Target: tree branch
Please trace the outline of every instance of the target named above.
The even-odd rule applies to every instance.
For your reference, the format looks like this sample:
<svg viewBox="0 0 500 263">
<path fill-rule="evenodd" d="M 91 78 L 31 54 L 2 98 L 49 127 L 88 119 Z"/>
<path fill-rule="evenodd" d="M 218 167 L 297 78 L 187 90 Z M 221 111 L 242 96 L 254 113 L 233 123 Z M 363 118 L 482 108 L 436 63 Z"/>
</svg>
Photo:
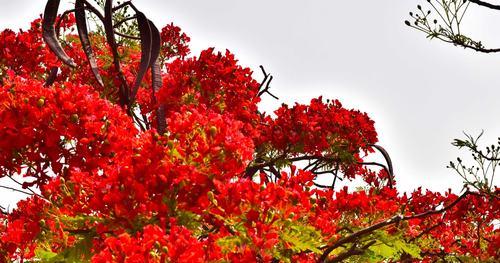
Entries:
<svg viewBox="0 0 500 263">
<path fill-rule="evenodd" d="M 478 47 L 472 45 L 464 44 L 465 43 L 451 42 L 454 44 L 458 46 L 460 46 L 464 48 L 468 48 L 474 50 L 478 52 L 487 53 L 493 53 L 500 52 L 500 48 L 489 49 Z"/>
<path fill-rule="evenodd" d="M 342 262 L 346 259 L 352 256 L 358 255 L 362 255 L 366 249 L 376 243 L 377 242 L 373 240 L 364 245 L 360 248 L 357 248 L 356 244 L 355 246 L 354 244 L 349 250 L 345 252 L 340 254 L 333 259 L 326 262 L 333 263 L 338 262 Z"/>
<path fill-rule="evenodd" d="M 415 215 L 409 216 L 396 215 L 389 219 L 370 226 L 356 232 L 350 235 L 340 239 L 335 243 L 327 248 L 321 256 L 318 262 L 324 262 L 332 251 L 337 248 L 344 244 L 353 242 L 363 236 L 370 234 L 376 230 L 380 229 L 384 227 L 404 221 L 423 218 L 431 215 L 438 214 L 442 213 L 450 209 L 458 203 L 468 195 L 471 193 L 467 190 L 459 197 L 454 201 L 441 209 L 436 210 L 432 210 Z"/>
<path fill-rule="evenodd" d="M 137 18 L 137 16 L 135 15 L 130 17 L 129 17 L 122 20 L 118 22 L 112 27 L 117 28 L 121 25 L 129 21 Z"/>
<path fill-rule="evenodd" d="M 136 40 L 141 40 L 141 38 L 139 37 L 134 36 L 121 33 L 117 31 L 114 31 L 115 34 L 122 37 Z"/>
<path fill-rule="evenodd" d="M 9 215 L 9 214 L 6 208 L 0 205 L 0 214 L 5 215 Z"/>
<path fill-rule="evenodd" d="M 33 196 L 34 194 L 29 192 L 14 188 L 6 186 L 0 185 L 0 189 L 1 188 L 14 191 L 15 192 L 21 193 L 26 195 Z"/>
<path fill-rule="evenodd" d="M 277 100 L 279 100 L 280 99 L 269 91 L 271 82 L 272 82 L 273 78 L 274 77 L 267 73 L 262 65 L 259 66 L 264 76 L 264 78 L 259 87 L 259 90 L 257 96 L 260 97 L 265 93 L 268 93 L 269 95 Z"/>
<path fill-rule="evenodd" d="M 500 5 L 496 5 L 486 2 L 479 0 L 467 0 L 470 2 L 478 5 L 481 6 L 496 10 L 500 10 Z"/>
<path fill-rule="evenodd" d="M 429 233 L 436 228 L 443 224 L 443 222 L 440 222 L 423 231 L 421 233 L 414 237 L 409 240 L 409 242 L 413 242 L 415 240 L 420 238 L 425 235 Z"/>
</svg>

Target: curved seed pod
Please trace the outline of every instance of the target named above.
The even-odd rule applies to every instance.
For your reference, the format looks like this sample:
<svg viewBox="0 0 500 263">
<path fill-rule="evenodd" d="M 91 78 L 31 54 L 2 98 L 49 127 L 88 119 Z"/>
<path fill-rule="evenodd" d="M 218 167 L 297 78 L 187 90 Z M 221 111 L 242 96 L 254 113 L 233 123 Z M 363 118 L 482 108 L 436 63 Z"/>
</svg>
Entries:
<svg viewBox="0 0 500 263">
<path fill-rule="evenodd" d="M 44 84 L 44 86 L 48 87 L 48 86 L 52 85 L 55 81 L 58 73 L 59 72 L 59 68 L 57 67 L 52 67 L 50 70 L 49 74 Z"/>
<path fill-rule="evenodd" d="M 158 57 L 159 59 L 161 44 L 161 37 L 160 33 L 158 29 L 151 20 L 148 20 L 151 32 L 151 49 L 150 62 L 150 66 L 153 66 L 155 62 L 156 64 Z"/>
<path fill-rule="evenodd" d="M 162 86 L 161 68 L 160 63 L 158 59 L 160 53 L 161 41 L 161 36 L 159 31 L 152 21 L 148 20 L 151 31 L 151 38 L 152 42 L 151 47 L 150 66 L 152 77 L 152 87 L 153 101 L 156 102 L 156 93 Z M 156 111 L 157 119 L 157 130 L 159 134 L 163 134 L 166 130 L 165 108 L 161 104 Z"/>
<path fill-rule="evenodd" d="M 106 0 L 104 10 L 105 14 L 104 19 L 104 27 L 107 41 L 110 46 L 112 50 L 113 56 L 118 54 L 116 40 L 114 35 L 113 22 L 113 1 L 111 0 Z"/>
<path fill-rule="evenodd" d="M 80 40 L 88 61 L 90 65 L 92 71 L 99 85 L 104 86 L 103 81 L 98 69 L 96 58 L 93 52 L 89 38 L 85 10 L 85 0 L 75 0 L 75 15 L 76 23 Z"/>
<path fill-rule="evenodd" d="M 393 166 L 392 161 L 388 153 L 382 146 L 376 145 L 369 145 L 372 147 L 377 149 L 383 156 L 387 164 L 388 168 L 389 175 L 390 187 L 392 187 L 393 175 L 394 177 Z"/>
<path fill-rule="evenodd" d="M 120 62 L 119 61 L 118 46 L 115 38 L 113 24 L 113 0 L 106 0 L 104 10 L 104 27 L 106 35 L 107 42 L 111 49 L 113 57 L 113 62 L 115 69 L 119 76 L 120 82 L 119 93 L 120 101 L 120 105 L 123 106 L 128 105 L 130 100 L 129 95 L 129 89 L 121 68 Z"/>
<path fill-rule="evenodd" d="M 156 60 L 153 64 L 151 68 L 152 75 L 153 89 L 153 101 L 156 102 L 156 97 L 155 93 L 162 87 L 162 81 L 160 64 L 158 60 Z M 165 109 L 163 105 L 159 105 L 159 106 L 156 111 L 157 119 L 157 130 L 159 134 L 161 134 L 165 133 L 166 129 L 166 124 Z"/>
<path fill-rule="evenodd" d="M 74 61 L 68 56 L 61 46 L 57 39 L 55 28 L 55 23 L 60 2 L 60 0 L 48 0 L 45 8 L 44 13 L 42 24 L 43 32 L 43 38 L 46 44 L 57 57 L 67 65 L 74 68 L 76 65 Z"/>
<path fill-rule="evenodd" d="M 151 54 L 152 48 L 152 37 L 151 30 L 148 19 L 146 17 L 142 12 L 137 12 L 136 15 L 139 29 L 141 42 L 141 60 L 138 72 L 134 83 L 132 89 L 129 103 L 134 101 L 139 87 L 150 65 Z"/>
</svg>

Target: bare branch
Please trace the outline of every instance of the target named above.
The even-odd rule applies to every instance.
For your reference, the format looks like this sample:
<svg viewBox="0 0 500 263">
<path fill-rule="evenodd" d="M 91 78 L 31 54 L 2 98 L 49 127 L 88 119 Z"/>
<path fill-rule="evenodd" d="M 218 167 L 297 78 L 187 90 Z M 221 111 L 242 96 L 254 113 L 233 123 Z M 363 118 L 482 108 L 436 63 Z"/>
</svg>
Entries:
<svg viewBox="0 0 500 263">
<path fill-rule="evenodd" d="M 130 17 L 129 17 L 122 20 L 118 22 L 112 27 L 117 28 L 121 25 L 129 21 L 137 18 L 137 16 L 135 15 Z"/>
<path fill-rule="evenodd" d="M 269 94 L 269 95 L 277 100 L 279 100 L 280 99 L 269 91 L 271 82 L 272 82 L 273 78 L 274 77 L 267 73 L 262 65 L 261 65 L 259 66 L 264 76 L 264 78 L 260 85 L 258 94 L 256 95 L 259 97 L 263 95 L 265 93 Z"/>
<path fill-rule="evenodd" d="M 134 36 L 121 33 L 117 31 L 114 31 L 115 34 L 122 37 L 130 39 L 138 40 L 142 40 L 140 39 L 142 38 Z"/>
<path fill-rule="evenodd" d="M 500 5 L 496 5 L 486 2 L 478 0 L 467 0 L 470 2 L 478 5 L 481 6 L 496 10 L 500 10 Z"/>
<path fill-rule="evenodd" d="M 1 188 L 9 190 L 20 193 L 31 196 L 35 195 L 34 194 L 29 192 L 18 189 L 11 187 L 0 185 L 0 189 Z"/>
</svg>

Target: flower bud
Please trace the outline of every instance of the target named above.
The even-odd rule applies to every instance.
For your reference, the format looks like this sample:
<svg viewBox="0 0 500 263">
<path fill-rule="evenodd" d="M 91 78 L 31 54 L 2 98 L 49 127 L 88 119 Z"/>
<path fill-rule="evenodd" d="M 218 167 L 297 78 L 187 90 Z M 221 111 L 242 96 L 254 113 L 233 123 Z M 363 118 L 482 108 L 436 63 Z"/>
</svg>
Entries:
<svg viewBox="0 0 500 263">
<path fill-rule="evenodd" d="M 211 126 L 209 130 L 211 136 L 214 137 L 217 133 L 217 127 L 213 126 Z"/>
<path fill-rule="evenodd" d="M 70 117 L 70 121 L 73 123 L 77 123 L 79 119 L 79 116 L 76 114 L 72 114 Z"/>
<path fill-rule="evenodd" d="M 41 108 L 42 107 L 43 107 L 45 103 L 45 100 L 42 96 L 37 102 L 37 106 Z"/>
</svg>

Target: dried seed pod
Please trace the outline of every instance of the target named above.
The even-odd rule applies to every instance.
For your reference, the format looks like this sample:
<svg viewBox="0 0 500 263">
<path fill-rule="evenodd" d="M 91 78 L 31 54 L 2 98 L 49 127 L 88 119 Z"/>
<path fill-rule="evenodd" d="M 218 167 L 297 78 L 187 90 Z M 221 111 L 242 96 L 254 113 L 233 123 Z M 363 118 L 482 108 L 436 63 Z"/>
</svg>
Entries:
<svg viewBox="0 0 500 263">
<path fill-rule="evenodd" d="M 152 40 L 151 54 L 150 61 L 150 65 L 152 76 L 152 87 L 153 101 L 156 102 L 155 94 L 162 86 L 161 67 L 160 63 L 159 58 L 161 43 L 161 36 L 159 31 L 152 21 L 148 20 L 150 25 Z M 157 130 L 159 134 L 163 134 L 165 132 L 166 128 L 165 110 L 163 105 L 159 105 L 158 109 L 156 110 L 157 118 Z"/>
<path fill-rule="evenodd" d="M 107 42 L 111 49 L 113 57 L 113 62 L 116 72 L 118 72 L 118 76 L 120 81 L 119 93 L 120 97 L 120 105 L 124 106 L 129 104 L 130 99 L 129 94 L 129 88 L 122 71 L 119 59 L 118 46 L 116 42 L 114 30 L 113 25 L 113 0 L 106 0 L 104 8 L 104 12 L 105 14 L 103 23 L 106 35 Z"/>
<path fill-rule="evenodd" d="M 99 72 L 97 63 L 96 58 L 92 49 L 90 40 L 89 38 L 87 25 L 86 21 L 85 4 L 85 0 L 75 0 L 75 15 L 76 23 L 80 40 L 85 54 L 90 65 L 92 71 L 99 85 L 104 86 L 102 78 Z"/>
<path fill-rule="evenodd" d="M 42 23 L 43 33 L 43 38 L 46 44 L 57 57 L 67 65 L 74 68 L 76 65 L 74 61 L 67 55 L 60 44 L 57 39 L 55 28 L 55 23 L 57 16 L 58 8 L 61 0 L 48 0 L 45 9 Z"/>
<path fill-rule="evenodd" d="M 156 102 L 156 97 L 155 93 L 162 87 L 162 81 L 160 64 L 158 60 L 158 58 L 152 66 L 151 65 L 152 81 L 153 97 L 153 101 Z M 157 130 L 159 134 L 163 134 L 165 132 L 166 128 L 165 109 L 163 105 L 159 105 L 159 106 L 156 111 L 157 119 Z"/>
<path fill-rule="evenodd" d="M 151 32 L 151 47 L 150 64 L 150 68 L 155 62 L 156 64 L 158 57 L 159 59 L 161 44 L 161 37 L 160 32 L 158 29 L 151 20 L 148 20 Z"/>
<path fill-rule="evenodd" d="M 147 71 L 150 66 L 151 53 L 152 47 L 152 36 L 149 21 L 146 17 L 142 12 L 137 12 L 136 16 L 139 30 L 140 34 L 141 48 L 141 60 L 135 81 L 134 82 L 130 96 L 130 104 L 134 101 L 139 87 Z"/>
<path fill-rule="evenodd" d="M 392 179 L 394 175 L 393 168 L 392 160 L 391 160 L 390 156 L 386 150 L 381 146 L 377 145 L 369 145 L 372 147 L 377 149 L 383 156 L 387 164 L 388 168 L 389 177 L 390 183 L 391 184 L 390 187 L 392 187 Z"/>
<path fill-rule="evenodd" d="M 58 73 L 59 72 L 59 68 L 57 67 L 52 67 L 50 70 L 49 74 L 44 84 L 44 86 L 48 87 L 48 86 L 52 85 L 55 81 Z"/>
</svg>

